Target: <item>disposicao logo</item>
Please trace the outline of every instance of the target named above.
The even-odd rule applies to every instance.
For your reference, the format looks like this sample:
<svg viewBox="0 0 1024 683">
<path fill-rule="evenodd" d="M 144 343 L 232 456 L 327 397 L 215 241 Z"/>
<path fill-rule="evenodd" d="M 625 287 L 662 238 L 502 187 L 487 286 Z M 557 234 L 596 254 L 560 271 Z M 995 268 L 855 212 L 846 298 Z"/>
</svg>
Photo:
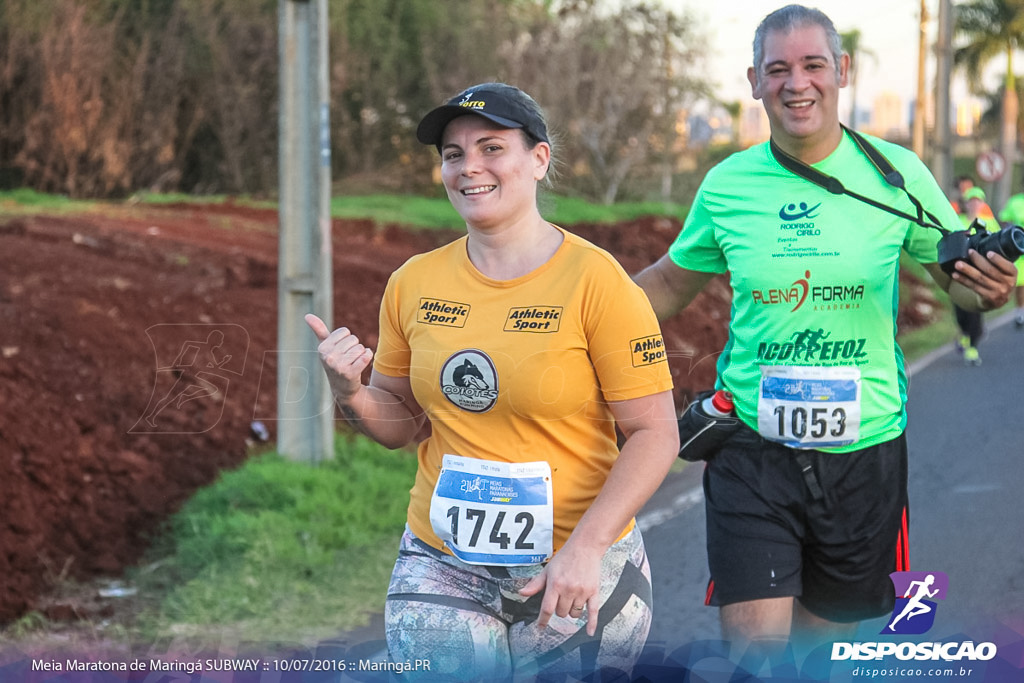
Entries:
<svg viewBox="0 0 1024 683">
<path fill-rule="evenodd" d="M 894 572 L 889 576 L 896 590 L 896 600 L 892 615 L 887 625 L 880 633 L 885 634 L 922 634 L 928 631 L 933 625 L 937 607 L 935 600 L 944 600 L 948 587 L 948 576 L 942 572 Z"/>
<path fill-rule="evenodd" d="M 881 635 L 910 635 L 923 634 L 933 627 L 938 605 L 934 600 L 945 600 L 948 587 L 948 576 L 942 572 L 933 571 L 929 572 L 896 572 L 889 574 L 895 590 L 896 601 L 891 615 Z M 876 660 L 892 657 L 902 661 L 989 661 L 997 655 L 997 646 L 990 642 L 957 641 L 939 642 L 904 642 L 883 641 L 879 642 L 834 642 L 831 654 L 831 661 L 851 660 L 855 661 Z"/>
</svg>

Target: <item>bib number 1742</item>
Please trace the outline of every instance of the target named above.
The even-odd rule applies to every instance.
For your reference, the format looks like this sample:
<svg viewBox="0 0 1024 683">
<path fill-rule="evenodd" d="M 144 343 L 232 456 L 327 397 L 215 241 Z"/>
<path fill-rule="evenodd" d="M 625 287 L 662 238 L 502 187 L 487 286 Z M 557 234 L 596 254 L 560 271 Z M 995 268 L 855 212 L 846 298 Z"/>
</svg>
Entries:
<svg viewBox="0 0 1024 683">
<path fill-rule="evenodd" d="M 517 566 L 539 564 L 549 559 L 553 552 L 553 505 L 550 465 L 544 461 L 521 463 L 497 462 L 446 454 L 431 500 L 430 517 L 432 529 L 448 550 L 462 561 L 472 564 Z"/>
<path fill-rule="evenodd" d="M 455 544 L 459 544 L 460 532 L 460 517 L 467 522 L 466 530 L 470 533 L 466 543 L 470 548 L 479 547 L 480 537 L 486 526 L 491 526 L 486 540 L 503 551 L 511 546 L 516 550 L 535 550 L 535 544 L 528 540 L 534 525 L 533 515 L 528 512 L 518 512 L 512 521 L 512 532 L 516 537 L 514 544 L 505 524 L 507 513 L 503 510 L 490 515 L 491 520 L 487 520 L 488 514 L 487 510 L 476 508 L 463 508 L 453 505 L 446 511 L 451 524 L 451 532 Z"/>
</svg>

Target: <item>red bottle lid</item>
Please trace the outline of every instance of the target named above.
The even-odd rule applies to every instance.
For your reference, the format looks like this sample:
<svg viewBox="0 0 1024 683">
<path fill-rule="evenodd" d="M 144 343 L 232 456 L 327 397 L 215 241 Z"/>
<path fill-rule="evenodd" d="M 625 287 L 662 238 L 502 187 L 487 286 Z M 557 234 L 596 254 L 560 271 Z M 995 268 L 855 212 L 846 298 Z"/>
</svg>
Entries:
<svg viewBox="0 0 1024 683">
<path fill-rule="evenodd" d="M 727 414 L 732 412 L 734 408 L 734 404 L 732 395 L 730 392 L 723 390 L 717 390 L 712 397 L 712 404 L 720 413 Z"/>
</svg>

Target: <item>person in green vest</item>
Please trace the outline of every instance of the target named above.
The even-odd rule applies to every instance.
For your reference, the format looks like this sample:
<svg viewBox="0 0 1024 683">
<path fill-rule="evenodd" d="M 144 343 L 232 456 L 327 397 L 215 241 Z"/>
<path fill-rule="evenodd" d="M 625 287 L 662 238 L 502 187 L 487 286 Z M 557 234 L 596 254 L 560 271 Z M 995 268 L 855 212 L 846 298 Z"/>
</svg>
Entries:
<svg viewBox="0 0 1024 683">
<path fill-rule="evenodd" d="M 1024 192 L 1011 196 L 999 215 L 1000 221 L 1004 224 L 1024 225 Z M 1024 329 L 1024 256 L 1016 262 L 1018 269 L 1018 277 L 1014 295 L 1015 305 L 1014 323 L 1018 330 Z"/>
<path fill-rule="evenodd" d="M 981 311 L 965 309 L 954 302 L 952 306 L 959 333 L 956 343 L 957 348 L 963 356 L 964 362 L 969 365 L 980 365 L 981 361 L 978 346 L 984 332 L 983 316 Z M 986 197 L 982 188 L 972 185 L 963 192 L 958 214 L 965 227 L 969 227 L 976 218 L 985 223 L 987 229 L 999 229 L 993 217 L 993 213 L 986 201 Z"/>
</svg>

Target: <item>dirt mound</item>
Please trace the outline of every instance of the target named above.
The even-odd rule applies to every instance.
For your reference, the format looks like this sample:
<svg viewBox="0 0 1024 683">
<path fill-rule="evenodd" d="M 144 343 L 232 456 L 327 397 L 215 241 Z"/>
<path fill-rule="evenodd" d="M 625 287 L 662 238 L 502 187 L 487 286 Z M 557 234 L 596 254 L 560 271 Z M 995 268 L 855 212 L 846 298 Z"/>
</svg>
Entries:
<svg viewBox="0 0 1024 683">
<path fill-rule="evenodd" d="M 277 212 L 233 206 L 106 207 L 98 213 L 0 220 L 0 387 L 0 549 L 0 622 L 41 607 L 40 597 L 58 576 L 88 577 L 116 573 L 139 558 L 156 526 L 197 488 L 211 482 L 220 470 L 241 464 L 253 442 L 252 422 L 263 421 L 273 440 L 275 399 Z M 408 257 L 453 239 L 456 233 L 410 232 L 394 226 L 377 227 L 368 221 L 334 221 L 334 318 L 375 344 L 379 300 L 389 274 Z M 717 278 L 696 303 L 664 327 L 679 404 L 713 381 L 715 359 L 725 340 L 730 293 L 725 278 Z M 614 253 L 631 273 L 661 257 L 681 226 L 675 220 L 650 218 L 617 225 L 577 225 L 570 229 Z"/>
</svg>

